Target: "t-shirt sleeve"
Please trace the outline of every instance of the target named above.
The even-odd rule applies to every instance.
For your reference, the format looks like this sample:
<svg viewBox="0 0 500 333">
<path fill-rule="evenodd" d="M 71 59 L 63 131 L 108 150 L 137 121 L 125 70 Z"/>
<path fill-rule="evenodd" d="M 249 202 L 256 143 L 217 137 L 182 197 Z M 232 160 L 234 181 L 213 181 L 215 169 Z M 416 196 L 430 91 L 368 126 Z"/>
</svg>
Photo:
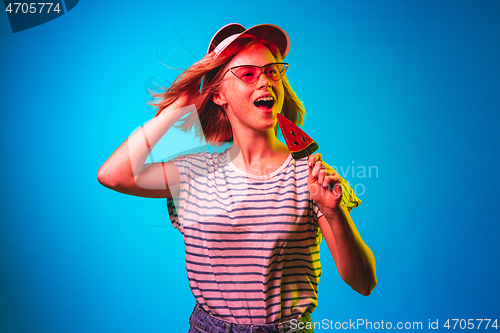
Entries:
<svg viewBox="0 0 500 333">
<path fill-rule="evenodd" d="M 204 179 L 211 168 L 206 166 L 211 164 L 210 159 L 206 153 L 182 155 L 168 161 L 174 163 L 178 170 L 180 178 L 180 189 L 179 198 L 167 199 L 167 209 L 171 223 L 174 227 L 183 232 L 182 224 L 179 218 L 179 213 L 182 214 L 182 209 L 180 209 L 179 202 L 185 199 L 189 189 L 190 183 L 196 184 L 196 179 Z"/>
<path fill-rule="evenodd" d="M 174 163 L 178 170 L 180 176 L 181 188 L 180 192 L 179 197 L 181 197 L 183 192 L 182 190 L 183 184 L 188 180 L 191 168 L 190 165 L 191 163 L 189 155 L 181 155 L 176 158 L 172 159 L 168 161 Z M 166 203 L 167 205 L 167 210 L 169 215 L 170 221 L 174 227 L 182 232 L 182 228 L 180 228 L 179 216 L 178 215 L 179 198 L 168 198 Z"/>
<path fill-rule="evenodd" d="M 167 201 L 167 209 L 169 216 L 171 224 L 177 229 L 179 229 L 179 224 L 178 215 L 175 203 L 175 200 L 171 198 L 168 198 Z"/>
</svg>

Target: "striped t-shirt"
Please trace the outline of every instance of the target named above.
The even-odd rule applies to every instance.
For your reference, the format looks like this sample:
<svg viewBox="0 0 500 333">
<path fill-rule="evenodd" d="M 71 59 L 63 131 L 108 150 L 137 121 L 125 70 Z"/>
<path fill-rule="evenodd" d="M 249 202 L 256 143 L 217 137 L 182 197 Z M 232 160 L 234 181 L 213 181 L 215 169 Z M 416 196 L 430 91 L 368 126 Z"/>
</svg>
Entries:
<svg viewBox="0 0 500 333">
<path fill-rule="evenodd" d="M 272 174 L 260 176 L 251 175 L 237 168 L 231 163 L 228 151 L 221 154 L 200 153 L 181 156 L 173 160 L 179 171 L 181 178 L 179 201 L 166 200 L 172 224 L 184 235 L 186 263 L 189 284 L 196 300 L 204 310 L 219 318 L 233 322 L 258 324 L 285 321 L 313 312 L 317 304 L 318 285 L 321 271 L 319 248 L 322 236 L 317 220 L 322 214 L 316 204 L 311 200 L 307 185 L 308 175 L 307 159 L 295 160 L 289 156 L 283 165 Z M 350 209 L 360 203 L 347 183 L 343 181 L 344 191 L 343 201 Z"/>
</svg>

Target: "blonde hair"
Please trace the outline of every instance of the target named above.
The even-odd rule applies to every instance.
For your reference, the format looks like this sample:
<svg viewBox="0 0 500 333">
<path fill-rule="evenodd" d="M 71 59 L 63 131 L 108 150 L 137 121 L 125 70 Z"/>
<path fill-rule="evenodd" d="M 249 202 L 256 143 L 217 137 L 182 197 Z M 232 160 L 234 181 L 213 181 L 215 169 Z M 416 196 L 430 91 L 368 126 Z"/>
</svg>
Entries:
<svg viewBox="0 0 500 333">
<path fill-rule="evenodd" d="M 213 53 L 207 54 L 201 61 L 194 64 L 178 76 L 169 88 L 160 88 L 160 92 L 150 92 L 151 96 L 159 101 L 149 103 L 158 109 L 156 116 L 183 94 L 191 95 L 191 103 L 196 104 L 197 114 L 191 114 L 180 120 L 178 125 L 183 131 L 187 131 L 194 127 L 198 137 L 212 143 L 222 143 L 232 141 L 232 132 L 231 125 L 223 108 L 213 102 L 212 97 L 219 87 L 221 74 L 224 68 L 236 54 L 245 48 L 257 43 L 262 43 L 271 51 L 277 62 L 283 62 L 282 58 L 277 45 L 260 40 L 249 35 L 238 39 L 225 49 L 223 56 L 213 60 Z M 281 114 L 297 125 L 302 125 L 305 118 L 305 110 L 303 104 L 292 89 L 285 74 L 282 80 L 284 91 L 284 101 Z M 201 128 L 196 121 L 199 117 Z M 275 126 L 275 133 L 277 133 L 278 125 Z"/>
</svg>

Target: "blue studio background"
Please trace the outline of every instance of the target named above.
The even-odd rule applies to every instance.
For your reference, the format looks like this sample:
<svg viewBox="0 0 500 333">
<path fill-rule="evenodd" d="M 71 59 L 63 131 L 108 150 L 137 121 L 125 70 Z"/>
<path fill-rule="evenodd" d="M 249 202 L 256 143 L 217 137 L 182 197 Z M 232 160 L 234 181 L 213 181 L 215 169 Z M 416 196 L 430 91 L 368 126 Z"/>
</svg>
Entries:
<svg viewBox="0 0 500 333">
<path fill-rule="evenodd" d="M 348 321 L 362 319 L 374 322 L 422 322 L 424 327 L 438 318 L 441 329 L 446 319 L 499 318 L 499 267 L 498 166 L 500 91 L 500 1 L 255 1 L 250 3 L 230 1 L 81 1 L 69 13 L 32 29 L 12 34 L 6 13 L 0 15 L 0 105 L 1 115 L 0 332 L 188 332 L 188 319 L 194 305 L 186 277 L 181 233 L 170 226 L 164 200 L 139 198 L 116 193 L 100 185 L 95 178 L 98 168 L 132 131 L 154 115 L 146 89 L 158 84 L 167 86 L 178 73 L 162 64 L 184 69 L 205 54 L 210 37 L 226 23 L 237 22 L 249 27 L 263 22 L 281 25 L 291 36 L 289 81 L 309 111 L 304 128 L 319 144 L 324 159 L 350 181 L 364 204 L 351 212 L 357 228 L 377 259 L 378 286 L 368 298 L 357 294 L 341 281 L 326 247 L 322 244 L 323 275 L 320 282 L 319 305 L 312 320 Z M 199 146 L 193 135 L 170 132 L 171 154 Z"/>
</svg>

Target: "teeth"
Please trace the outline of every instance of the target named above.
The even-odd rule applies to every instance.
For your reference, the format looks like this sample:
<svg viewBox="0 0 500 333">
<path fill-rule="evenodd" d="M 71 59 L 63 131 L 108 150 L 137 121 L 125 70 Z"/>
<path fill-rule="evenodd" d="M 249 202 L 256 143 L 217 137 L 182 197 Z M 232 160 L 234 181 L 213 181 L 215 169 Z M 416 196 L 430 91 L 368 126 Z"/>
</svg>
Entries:
<svg viewBox="0 0 500 333">
<path fill-rule="evenodd" d="M 271 96 L 267 97 L 263 97 L 256 100 L 255 102 L 266 101 L 272 101 L 275 99 Z"/>
</svg>

